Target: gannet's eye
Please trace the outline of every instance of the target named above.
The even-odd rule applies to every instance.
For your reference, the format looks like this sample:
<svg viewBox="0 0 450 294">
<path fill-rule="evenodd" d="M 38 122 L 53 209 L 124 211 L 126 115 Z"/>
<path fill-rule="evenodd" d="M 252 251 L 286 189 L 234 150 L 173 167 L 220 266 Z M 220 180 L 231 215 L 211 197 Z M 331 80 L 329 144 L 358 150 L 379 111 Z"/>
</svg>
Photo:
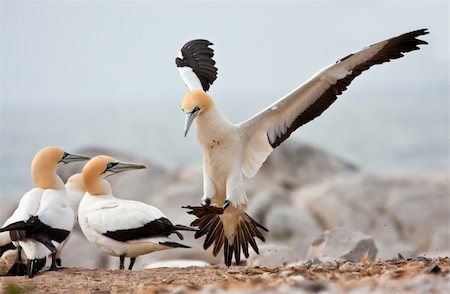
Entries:
<svg viewBox="0 0 450 294">
<path fill-rule="evenodd" d="M 194 112 L 194 113 L 200 110 L 200 109 L 197 105 L 192 112 Z"/>
<path fill-rule="evenodd" d="M 110 168 L 114 167 L 115 164 L 111 162 L 107 164 L 107 169 L 112 169 Z"/>
</svg>

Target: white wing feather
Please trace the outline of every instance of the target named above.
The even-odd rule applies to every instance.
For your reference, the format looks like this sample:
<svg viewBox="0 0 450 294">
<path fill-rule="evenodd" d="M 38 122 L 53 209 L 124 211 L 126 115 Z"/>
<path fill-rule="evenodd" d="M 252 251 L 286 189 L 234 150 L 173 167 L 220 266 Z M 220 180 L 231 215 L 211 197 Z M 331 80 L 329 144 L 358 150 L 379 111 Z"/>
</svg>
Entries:
<svg viewBox="0 0 450 294">
<path fill-rule="evenodd" d="M 86 213 L 85 218 L 89 226 L 94 230 L 101 234 L 108 232 L 138 228 L 154 220 L 165 216 L 158 208 L 136 201 L 122 200 L 118 199 L 108 203 L 104 203 L 101 208 Z"/>
</svg>

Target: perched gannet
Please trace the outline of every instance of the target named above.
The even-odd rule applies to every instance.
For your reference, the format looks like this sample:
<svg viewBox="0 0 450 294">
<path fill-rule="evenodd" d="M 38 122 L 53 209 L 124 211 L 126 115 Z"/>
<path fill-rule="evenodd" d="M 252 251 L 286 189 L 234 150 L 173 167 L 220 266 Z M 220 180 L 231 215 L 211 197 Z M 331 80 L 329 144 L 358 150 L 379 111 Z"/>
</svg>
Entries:
<svg viewBox="0 0 450 294">
<path fill-rule="evenodd" d="M 77 173 L 69 177 L 65 185 L 68 203 L 72 209 L 74 213 L 74 223 L 77 224 L 78 220 L 78 210 L 79 204 L 85 193 L 84 187 L 82 183 L 82 173 Z M 56 264 L 60 267 L 62 263 L 61 258 L 63 249 L 70 239 L 72 234 L 72 230 L 68 237 L 62 242 L 58 248 L 58 251 L 56 255 Z"/>
<path fill-rule="evenodd" d="M 194 40 L 185 44 L 175 61 L 182 77 L 189 89 L 182 103 L 182 109 L 186 114 L 186 121 L 184 131 L 186 136 L 193 121 L 196 120 L 197 136 L 203 152 L 204 194 L 202 200 L 203 206 L 186 208 L 192 209 L 190 212 L 199 218 L 191 224 L 199 227 L 196 238 L 206 234 L 204 249 L 209 248 L 214 241 L 214 256 L 224 247 L 225 263 L 230 266 L 234 252 L 236 262 L 239 263 L 241 249 L 248 258 L 248 242 L 258 254 L 258 247 L 253 237 L 264 239 L 259 229 L 267 230 L 245 213 L 247 198 L 244 188 L 244 177 L 253 177 L 274 148 L 288 138 L 293 131 L 317 117 L 328 108 L 356 77 L 373 65 L 383 63 L 403 56 L 403 53 L 419 49 L 418 45 L 428 44 L 417 37 L 428 33 L 426 28 L 404 34 L 375 44 L 345 57 L 319 71 L 315 76 L 261 112 L 244 122 L 237 124 L 230 123 L 215 105 L 212 99 L 206 92 L 217 77 L 217 70 L 213 59 L 214 52 L 209 46 L 213 44 L 206 40 Z"/>
<path fill-rule="evenodd" d="M 177 230 L 197 231 L 194 229 L 180 225 L 174 226 L 158 208 L 136 201 L 124 200 L 114 197 L 109 183 L 103 179 L 110 175 L 129 170 L 146 168 L 142 165 L 121 162 L 109 156 L 101 155 L 93 158 L 86 164 L 82 172 L 82 178 L 86 193 L 80 203 L 78 214 L 79 223 L 83 233 L 90 242 L 100 250 L 110 255 L 120 257 L 120 269 L 124 269 L 124 257 L 130 257 L 129 271 L 133 268 L 136 257 L 153 252 L 177 247 L 188 248 L 190 247 L 177 243 L 167 237 L 173 233 L 177 234 L 180 239 L 184 238 Z"/>
<path fill-rule="evenodd" d="M 0 229 L 0 232 L 4 232 L 9 231 L 10 238 L 18 248 L 18 252 L 16 262 L 8 273 L 21 275 L 25 274 L 25 270 L 21 260 L 21 251 L 23 250 L 27 257 L 27 263 L 26 272 L 31 279 L 41 268 L 45 267 L 46 257 L 50 252 L 52 255 L 52 263 L 51 270 L 56 270 L 55 256 L 57 251 L 56 247 L 68 236 L 74 222 L 74 214 L 72 210 L 68 205 L 64 184 L 60 177 L 56 173 L 56 169 L 60 163 L 67 163 L 77 161 L 86 160 L 90 158 L 80 155 L 70 154 L 58 147 L 45 147 L 37 152 L 33 159 L 31 166 L 31 173 L 35 188 L 26 193 L 20 201 L 18 207 L 6 222 L 6 226 Z"/>
</svg>

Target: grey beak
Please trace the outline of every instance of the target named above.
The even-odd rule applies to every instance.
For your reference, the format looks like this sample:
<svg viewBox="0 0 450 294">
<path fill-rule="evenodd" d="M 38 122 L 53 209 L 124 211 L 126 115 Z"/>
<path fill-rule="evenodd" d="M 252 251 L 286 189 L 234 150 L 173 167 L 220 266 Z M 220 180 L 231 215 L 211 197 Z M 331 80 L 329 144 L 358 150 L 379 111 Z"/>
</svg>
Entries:
<svg viewBox="0 0 450 294">
<path fill-rule="evenodd" d="M 186 112 L 186 117 L 184 131 L 184 136 L 186 137 L 192 123 L 195 119 L 197 116 L 199 112 L 199 109 L 195 108 L 194 111 L 187 113 Z"/>
<path fill-rule="evenodd" d="M 122 162 L 118 162 L 116 163 L 112 163 L 110 168 L 108 165 L 107 171 L 109 171 L 113 173 L 117 173 L 129 170 L 139 169 L 143 169 L 146 168 L 145 166 L 141 164 L 127 163 Z"/>
<path fill-rule="evenodd" d="M 60 162 L 62 162 L 66 164 L 72 162 L 79 161 L 83 161 L 88 160 L 91 158 L 86 156 L 77 154 L 72 154 L 65 152 L 63 157 Z"/>
</svg>

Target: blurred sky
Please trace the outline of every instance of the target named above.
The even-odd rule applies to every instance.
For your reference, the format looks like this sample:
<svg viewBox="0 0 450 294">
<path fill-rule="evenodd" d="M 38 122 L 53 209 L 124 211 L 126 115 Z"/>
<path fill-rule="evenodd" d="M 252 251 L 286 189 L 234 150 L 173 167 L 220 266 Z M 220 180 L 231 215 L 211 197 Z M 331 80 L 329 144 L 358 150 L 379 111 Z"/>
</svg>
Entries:
<svg viewBox="0 0 450 294">
<path fill-rule="evenodd" d="M 294 139 L 311 142 L 369 169 L 447 169 L 448 165 L 449 124 L 448 120 L 449 6 L 447 1 L 266 1 L 238 1 L 198 2 L 186 1 L 134 2 L 1 1 L 0 6 L 0 192 L 0 198 L 11 192 L 7 187 L 26 178 L 29 187 L 29 165 L 35 152 L 44 145 L 59 145 L 70 151 L 86 146 L 105 146 L 132 153 L 139 157 L 152 159 L 163 166 L 173 166 L 200 161 L 201 156 L 193 131 L 186 140 L 183 136 L 184 116 L 179 106 L 186 89 L 173 62 L 183 44 L 193 38 L 205 38 L 213 42 L 219 75 L 210 92 L 223 112 L 234 122 L 243 121 L 295 88 L 325 66 L 354 51 L 371 44 L 416 29 L 429 28 L 430 34 L 422 38 L 431 43 L 401 59 L 371 69 L 356 79 L 345 93 L 322 116 L 295 133 Z"/>
</svg>

